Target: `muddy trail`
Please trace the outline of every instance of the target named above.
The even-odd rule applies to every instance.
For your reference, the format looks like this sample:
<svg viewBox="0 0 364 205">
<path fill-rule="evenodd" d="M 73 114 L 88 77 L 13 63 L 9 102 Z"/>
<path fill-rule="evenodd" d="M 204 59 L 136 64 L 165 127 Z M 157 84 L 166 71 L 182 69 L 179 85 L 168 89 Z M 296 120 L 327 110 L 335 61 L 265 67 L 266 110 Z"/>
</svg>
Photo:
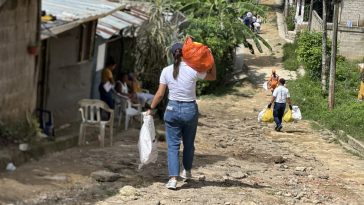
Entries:
<svg viewBox="0 0 364 205">
<path fill-rule="evenodd" d="M 273 52 L 266 51 L 261 54 L 252 55 L 244 48 L 238 49 L 237 58 L 247 65 L 240 74 L 242 80 L 233 86 L 226 88 L 226 94 L 221 95 L 204 96 L 198 100 L 201 115 L 196 140 L 196 152 L 193 171 L 193 179 L 186 182 L 179 179 L 176 191 L 166 189 L 164 184 L 168 181 L 166 162 L 166 142 L 159 142 L 159 155 L 158 162 L 138 170 L 138 161 L 137 144 L 139 130 L 134 128 L 126 132 L 116 134 L 114 146 L 99 148 L 97 142 L 93 142 L 83 147 L 77 147 L 50 155 L 19 167 L 16 171 L 9 173 L 0 173 L 0 204 L 45 204 L 65 205 L 82 204 L 109 205 L 121 204 L 134 205 L 206 204 L 210 205 L 265 204 L 364 204 L 364 161 L 344 150 L 335 140 L 334 136 L 329 131 L 312 129 L 311 122 L 303 120 L 297 123 L 284 124 L 283 132 L 274 132 L 274 124 L 261 124 L 257 122 L 257 114 L 268 102 L 271 96 L 260 87 L 272 67 L 277 68 L 277 72 L 288 79 L 294 78 L 295 74 L 283 70 L 281 62 L 283 41 L 278 36 L 276 22 L 272 21 L 262 25 L 262 36 L 273 46 Z M 276 5 L 275 1 L 269 0 L 262 3 Z M 275 12 L 269 15 L 273 20 Z"/>
</svg>

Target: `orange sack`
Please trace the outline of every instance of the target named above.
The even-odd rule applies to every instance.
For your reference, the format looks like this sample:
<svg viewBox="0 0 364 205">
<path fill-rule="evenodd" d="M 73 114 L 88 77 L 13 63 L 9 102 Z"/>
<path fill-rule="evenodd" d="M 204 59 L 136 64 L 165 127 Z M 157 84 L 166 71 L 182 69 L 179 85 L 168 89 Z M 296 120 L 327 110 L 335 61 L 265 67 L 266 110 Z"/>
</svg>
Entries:
<svg viewBox="0 0 364 205">
<path fill-rule="evenodd" d="M 192 41 L 191 37 L 187 37 L 183 46 L 182 53 L 183 58 L 187 65 L 199 72 L 205 72 L 211 69 L 214 64 L 214 60 L 213 56 L 211 52 L 207 46 L 200 43 L 194 42 Z"/>
</svg>

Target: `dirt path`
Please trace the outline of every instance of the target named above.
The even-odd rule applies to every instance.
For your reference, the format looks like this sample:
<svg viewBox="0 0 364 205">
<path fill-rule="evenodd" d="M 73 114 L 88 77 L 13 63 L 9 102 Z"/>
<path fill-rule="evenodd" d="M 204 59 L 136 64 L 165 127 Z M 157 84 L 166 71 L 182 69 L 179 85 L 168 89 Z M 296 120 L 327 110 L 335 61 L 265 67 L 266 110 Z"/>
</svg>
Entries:
<svg viewBox="0 0 364 205">
<path fill-rule="evenodd" d="M 76 147 L 21 166 L 14 173 L 0 173 L 0 204 L 89 204 L 104 205 L 127 204 L 135 205 L 180 204 L 289 204 L 364 204 L 364 161 L 348 153 L 335 143 L 330 133 L 312 130 L 308 122 L 304 121 L 294 124 L 286 124 L 282 133 L 273 132 L 273 124 L 257 124 L 257 114 L 268 102 L 269 94 L 259 87 L 266 77 L 272 67 L 278 68 L 278 73 L 287 78 L 294 78 L 294 74 L 281 70 L 281 47 L 284 43 L 278 36 L 274 21 L 263 25 L 263 35 L 273 46 L 273 56 L 268 52 L 254 56 L 247 53 L 243 47 L 239 52 L 251 70 L 245 72 L 250 80 L 236 86 L 227 95 L 216 97 L 204 97 L 198 101 L 201 114 L 197 136 L 195 166 L 193 171 L 194 179 L 188 182 L 179 182 L 177 191 L 167 190 L 163 185 L 167 181 L 166 156 L 166 142 L 159 143 L 159 159 L 157 164 L 148 166 L 139 172 L 136 162 L 138 157 L 136 145 L 139 131 L 134 129 L 115 137 L 117 141 L 114 146 L 100 149 L 95 142 L 82 148 Z M 121 176 L 118 180 L 111 182 L 97 182 L 89 176 L 96 170 L 108 170 Z M 274 2 L 270 0 L 263 3 Z"/>
</svg>

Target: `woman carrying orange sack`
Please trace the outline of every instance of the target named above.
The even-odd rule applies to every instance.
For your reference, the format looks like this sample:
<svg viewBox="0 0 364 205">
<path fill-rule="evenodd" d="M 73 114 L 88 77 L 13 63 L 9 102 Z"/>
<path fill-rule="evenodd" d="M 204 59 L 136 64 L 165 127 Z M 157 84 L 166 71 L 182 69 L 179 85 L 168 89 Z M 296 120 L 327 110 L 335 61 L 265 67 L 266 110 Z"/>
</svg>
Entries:
<svg viewBox="0 0 364 205">
<path fill-rule="evenodd" d="M 279 77 L 276 73 L 276 69 L 272 69 L 272 73 L 268 82 L 268 85 L 272 93 L 273 93 L 274 89 L 278 86 L 279 81 Z"/>
<path fill-rule="evenodd" d="M 168 103 L 164 117 L 168 149 L 167 153 L 168 157 L 168 170 L 170 179 L 166 185 L 167 189 L 176 189 L 178 175 L 185 179 L 190 179 L 192 175 L 191 172 L 194 156 L 195 148 L 194 144 L 196 135 L 198 120 L 198 107 L 196 101 L 196 82 L 199 80 L 216 80 L 216 70 L 215 65 L 212 65 L 212 69 L 206 72 L 198 72 L 184 62 L 182 51 L 182 44 L 177 43 L 172 46 L 171 51 L 174 58 L 174 64 L 164 68 L 161 74 L 159 87 L 148 112 L 150 115 L 152 109 L 155 109 L 167 91 L 168 89 Z M 181 140 L 183 144 L 183 154 L 182 163 L 184 169 L 180 176 L 180 162 L 179 153 Z"/>
</svg>

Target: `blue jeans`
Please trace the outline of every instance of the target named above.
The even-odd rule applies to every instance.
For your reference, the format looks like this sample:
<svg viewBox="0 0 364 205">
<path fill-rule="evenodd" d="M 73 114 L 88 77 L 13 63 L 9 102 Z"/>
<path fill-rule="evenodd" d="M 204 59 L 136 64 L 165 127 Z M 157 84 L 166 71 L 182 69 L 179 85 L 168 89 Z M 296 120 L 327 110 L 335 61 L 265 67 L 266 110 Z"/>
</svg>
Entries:
<svg viewBox="0 0 364 205">
<path fill-rule="evenodd" d="M 183 167 L 187 170 L 191 170 L 193 161 L 195 148 L 194 143 L 197 129 L 198 115 L 198 107 L 195 101 L 189 102 L 169 101 L 166 110 L 164 117 L 166 131 L 166 135 L 168 147 L 168 166 L 169 176 L 179 176 L 179 164 L 179 152 L 181 141 L 182 139 L 183 145 Z"/>
<path fill-rule="evenodd" d="M 274 120 L 277 126 L 277 127 L 281 126 L 286 106 L 286 103 L 274 103 L 274 108 L 273 112 Z"/>
</svg>

